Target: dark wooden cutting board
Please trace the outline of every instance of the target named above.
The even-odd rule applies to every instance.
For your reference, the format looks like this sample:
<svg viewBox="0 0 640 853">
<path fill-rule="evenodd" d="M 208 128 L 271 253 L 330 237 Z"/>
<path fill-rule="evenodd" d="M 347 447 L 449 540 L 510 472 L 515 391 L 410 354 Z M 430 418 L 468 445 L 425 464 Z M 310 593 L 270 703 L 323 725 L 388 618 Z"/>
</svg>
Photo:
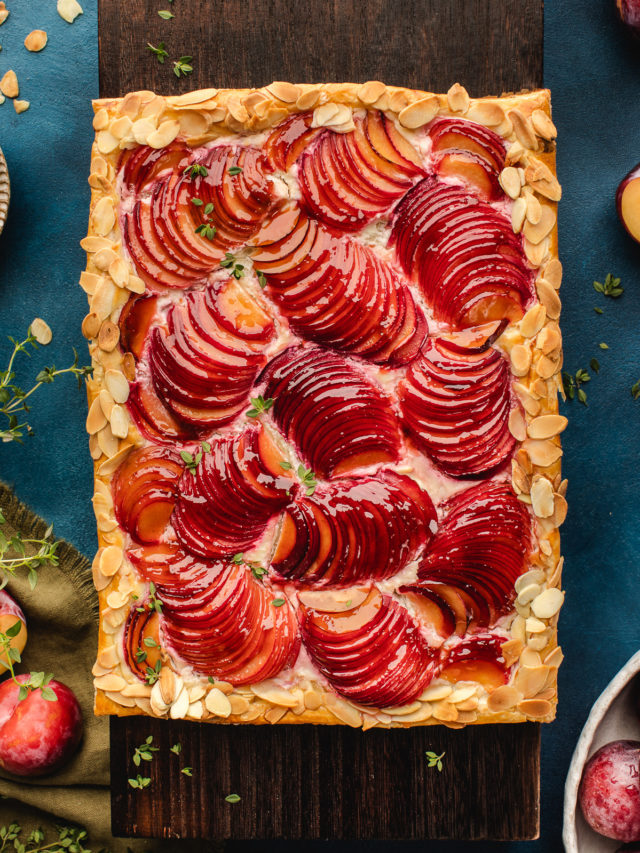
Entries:
<svg viewBox="0 0 640 853">
<path fill-rule="evenodd" d="M 480 726 L 454 731 L 443 726 L 363 733 L 343 727 L 281 726 L 231 727 L 135 718 L 111 718 L 112 828 L 115 836 L 250 839 L 322 839 L 533 839 L 539 832 L 539 725 Z M 261 86 L 275 80 L 302 82 L 383 80 L 387 83 L 444 92 L 457 80 L 475 96 L 537 87 L 542 84 L 543 0 L 177 0 L 99 0 L 100 92 L 113 97 L 142 87 L 167 94 L 203 87 Z M 126 781 L 137 772 L 131 760 L 133 751 L 150 733 L 161 752 L 144 768 L 153 781 L 146 791 L 133 790 Z M 193 75 L 177 80 L 168 61 L 161 66 L 145 47 L 163 41 L 171 57 L 193 56 Z M 442 772 L 426 767 L 425 750 L 446 753 Z M 156 11 L 169 8 L 176 18 L 165 22 Z M 180 741 L 181 757 L 170 754 L 169 747 Z M 233 792 L 242 798 L 233 805 L 224 800 Z M 193 768 L 192 778 L 179 773 L 185 764 Z"/>
</svg>

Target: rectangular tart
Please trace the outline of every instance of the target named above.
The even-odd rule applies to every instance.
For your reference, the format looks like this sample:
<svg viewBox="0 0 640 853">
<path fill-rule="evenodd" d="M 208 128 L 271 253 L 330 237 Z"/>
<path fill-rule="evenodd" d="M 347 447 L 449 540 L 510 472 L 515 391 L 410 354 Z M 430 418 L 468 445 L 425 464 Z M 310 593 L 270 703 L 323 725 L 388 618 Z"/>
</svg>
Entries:
<svg viewBox="0 0 640 853">
<path fill-rule="evenodd" d="M 315 723 L 370 728 L 553 720 L 555 714 L 557 670 L 562 658 L 555 627 L 563 600 L 558 529 L 567 514 L 559 435 L 567 425 L 556 404 L 562 363 L 556 209 L 561 193 L 555 174 L 555 131 L 548 90 L 473 100 L 458 83 L 443 96 L 370 82 L 363 84 L 272 84 L 262 89 L 204 90 L 169 98 L 143 91 L 95 102 L 86 269 L 80 281 L 90 303 L 83 325 L 92 358 L 87 429 L 95 473 L 94 505 L 100 546 L 92 567 L 100 604 L 99 650 L 94 670 L 97 714 L 139 714 L 223 723 Z"/>
</svg>

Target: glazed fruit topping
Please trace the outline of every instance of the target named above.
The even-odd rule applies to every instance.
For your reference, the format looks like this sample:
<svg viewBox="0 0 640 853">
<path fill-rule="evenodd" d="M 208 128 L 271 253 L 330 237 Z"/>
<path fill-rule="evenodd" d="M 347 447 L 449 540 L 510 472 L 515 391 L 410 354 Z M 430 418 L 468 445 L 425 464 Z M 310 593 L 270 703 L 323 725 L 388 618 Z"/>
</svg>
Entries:
<svg viewBox="0 0 640 853">
<path fill-rule="evenodd" d="M 397 461 L 400 453 L 401 439 L 397 421 L 390 399 L 354 364 L 331 352 L 315 347 L 293 347 L 271 360 L 264 374 L 266 385 L 265 396 L 274 399 L 273 418 L 288 440 L 294 443 L 304 461 L 315 473 L 324 478 L 342 476 L 362 467 Z"/>
<path fill-rule="evenodd" d="M 454 496 L 443 507 L 444 517 L 437 534 L 420 563 L 417 583 L 401 586 L 399 592 L 409 595 L 424 619 L 432 625 L 443 638 L 455 633 L 460 635 L 495 625 L 499 618 L 510 611 L 515 594 L 514 585 L 516 578 L 525 571 L 532 544 L 532 520 L 526 506 L 518 500 L 508 483 L 484 482 Z"/>
<path fill-rule="evenodd" d="M 302 587 L 341 587 L 392 576 L 402 569 L 432 537 L 436 524 L 436 512 L 429 495 L 410 478 L 387 471 L 375 477 L 348 479 L 317 489 L 312 497 L 301 496 L 287 508 L 283 517 L 271 566 L 281 577 Z"/>
<path fill-rule="evenodd" d="M 486 344 L 480 344 L 500 325 L 494 323 L 478 329 L 429 340 L 420 357 L 410 367 L 399 389 L 403 421 L 418 444 L 443 472 L 457 478 L 485 476 L 501 466 L 512 454 L 516 442 L 507 426 L 512 405 L 510 368 L 507 361 L 499 351 Z"/>
<path fill-rule="evenodd" d="M 439 666 L 437 653 L 427 645 L 419 630 L 418 625 L 404 608 L 375 587 L 365 590 L 357 587 L 345 602 L 344 595 L 336 597 L 328 593 L 301 592 L 302 634 L 306 648 L 315 664 L 338 692 L 357 703 L 381 708 L 406 704 L 417 698 L 436 674 Z"/>
</svg>

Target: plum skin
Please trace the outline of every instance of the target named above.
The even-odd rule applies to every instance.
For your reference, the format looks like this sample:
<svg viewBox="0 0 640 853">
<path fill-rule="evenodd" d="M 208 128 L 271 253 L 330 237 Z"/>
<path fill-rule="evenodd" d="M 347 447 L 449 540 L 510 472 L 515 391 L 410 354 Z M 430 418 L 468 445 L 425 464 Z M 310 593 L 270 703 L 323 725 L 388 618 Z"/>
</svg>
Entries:
<svg viewBox="0 0 640 853">
<path fill-rule="evenodd" d="M 597 751 L 585 765 L 579 791 L 579 801 L 584 817 L 592 829 L 604 836 L 621 842 L 632 842 L 640 839 L 640 741 L 621 740 L 609 743 Z"/>
<path fill-rule="evenodd" d="M 619 16 L 623 24 L 628 28 L 629 32 L 637 38 L 640 38 L 640 0 L 616 0 L 616 4 Z"/>
<path fill-rule="evenodd" d="M 24 674 L 16 677 L 16 681 L 9 679 L 0 684 L 0 767 L 14 775 L 23 776 L 41 776 L 52 772 L 68 761 L 80 742 L 83 732 L 82 714 L 75 695 L 65 684 L 52 680 L 48 685 L 57 696 L 57 701 L 49 701 L 42 697 L 40 688 L 31 690 L 24 700 L 18 701 L 19 684 L 28 680 L 29 676 Z"/>
<path fill-rule="evenodd" d="M 619 218 L 629 235 L 636 241 L 640 243 L 640 163 L 621 180 L 616 193 L 616 206 Z"/>
</svg>

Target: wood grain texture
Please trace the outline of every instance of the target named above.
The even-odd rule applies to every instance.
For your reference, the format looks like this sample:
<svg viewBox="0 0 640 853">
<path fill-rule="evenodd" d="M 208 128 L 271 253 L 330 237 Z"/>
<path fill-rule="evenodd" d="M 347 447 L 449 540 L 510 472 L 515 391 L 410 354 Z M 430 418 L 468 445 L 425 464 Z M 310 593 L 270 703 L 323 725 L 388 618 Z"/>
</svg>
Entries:
<svg viewBox="0 0 640 853">
<path fill-rule="evenodd" d="M 447 838 L 508 840 L 537 838 L 539 826 L 539 724 L 480 726 L 453 731 L 440 726 L 364 733 L 344 727 L 283 726 L 231 727 L 135 718 L 111 718 L 112 831 L 114 835 L 222 839 L 402 839 Z M 134 750 L 151 733 L 160 751 L 151 763 L 140 768 L 153 779 L 148 790 L 134 791 L 127 784 L 127 778 L 139 772 L 130 760 Z M 446 751 L 441 772 L 427 766 L 426 750 Z M 224 798 L 234 792 L 242 798 L 237 804 L 228 804 Z M 169 747 L 178 742 L 183 746 L 179 756 L 170 753 Z M 180 774 L 183 766 L 193 766 L 193 777 Z"/>
<path fill-rule="evenodd" d="M 174 19 L 167 22 L 157 16 L 157 0 L 99 0 L 100 82 L 102 96 L 118 96 L 135 89 L 148 88 L 167 95 L 204 87 L 232 87 L 261 86 L 277 79 L 298 82 L 361 82 L 379 78 L 386 83 L 444 92 L 457 80 L 477 96 L 538 87 L 542 82 L 542 0 L 328 0 L 184 0 L 173 5 Z M 170 59 L 193 54 L 193 75 L 178 80 L 173 73 Z M 146 48 L 147 41 L 155 45 L 163 40 L 171 57 L 161 66 Z"/>
<path fill-rule="evenodd" d="M 455 731 L 441 727 L 361 733 L 344 727 L 229 727 L 137 718 L 111 719 L 112 821 L 115 836 L 250 839 L 424 839 L 532 839 L 539 833 L 539 725 L 481 726 Z M 158 0 L 99 0 L 100 95 L 113 97 L 140 88 L 175 94 L 197 88 L 259 86 L 276 79 L 301 82 L 382 80 L 389 83 L 445 92 L 457 79 L 474 95 L 494 94 L 542 85 L 543 0 L 252 0 L 182 0 L 174 5 L 175 20 L 165 22 L 157 16 Z M 150 789 L 135 792 L 126 781 L 138 772 L 131 760 L 133 751 L 150 733 L 161 750 L 146 770 L 153 780 Z M 179 80 L 173 75 L 171 59 L 193 54 L 194 74 Z M 425 750 L 446 751 L 443 773 L 427 768 Z M 144 48 L 148 42 L 156 45 L 163 40 L 171 57 L 163 66 Z M 233 806 L 223 798 L 237 792 L 243 799 Z M 179 758 L 168 751 L 176 741 L 183 745 Z M 192 779 L 179 773 L 185 764 L 194 768 Z"/>
</svg>

